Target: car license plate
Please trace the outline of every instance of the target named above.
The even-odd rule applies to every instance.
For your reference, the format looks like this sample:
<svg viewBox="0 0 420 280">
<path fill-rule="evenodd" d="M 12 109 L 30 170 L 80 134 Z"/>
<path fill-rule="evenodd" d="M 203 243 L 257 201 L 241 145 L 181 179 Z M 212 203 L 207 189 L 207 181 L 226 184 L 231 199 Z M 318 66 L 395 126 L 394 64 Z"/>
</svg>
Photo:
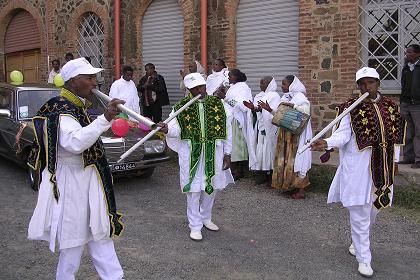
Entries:
<svg viewBox="0 0 420 280">
<path fill-rule="evenodd" d="M 115 171 L 122 171 L 134 169 L 136 168 L 136 164 L 134 163 L 126 163 L 122 164 L 116 164 L 112 166 L 112 170 Z"/>
</svg>

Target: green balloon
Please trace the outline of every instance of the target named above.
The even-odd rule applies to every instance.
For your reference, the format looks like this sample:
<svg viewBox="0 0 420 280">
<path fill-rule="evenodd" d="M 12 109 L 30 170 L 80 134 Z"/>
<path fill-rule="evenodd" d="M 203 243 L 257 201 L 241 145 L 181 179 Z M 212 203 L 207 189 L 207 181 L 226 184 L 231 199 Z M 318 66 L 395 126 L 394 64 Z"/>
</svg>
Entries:
<svg viewBox="0 0 420 280">
<path fill-rule="evenodd" d="M 19 71 L 17 70 L 15 70 L 11 72 L 10 75 L 11 84 L 16 85 L 21 85 L 23 82 L 23 74 Z"/>
<path fill-rule="evenodd" d="M 120 113 L 115 117 L 124 119 L 128 120 L 129 118 L 127 114 L 125 113 Z"/>
<path fill-rule="evenodd" d="M 53 78 L 53 82 L 56 87 L 60 87 L 64 86 L 64 81 L 61 75 L 59 74 L 58 74 Z"/>
</svg>

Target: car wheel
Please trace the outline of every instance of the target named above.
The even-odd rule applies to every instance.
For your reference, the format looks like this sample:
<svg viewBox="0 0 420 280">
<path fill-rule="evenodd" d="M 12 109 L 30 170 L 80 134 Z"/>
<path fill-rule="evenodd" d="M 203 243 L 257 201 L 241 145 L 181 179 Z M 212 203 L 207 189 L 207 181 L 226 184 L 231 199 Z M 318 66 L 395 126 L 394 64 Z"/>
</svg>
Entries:
<svg viewBox="0 0 420 280">
<path fill-rule="evenodd" d="M 138 177 L 143 178 L 148 178 L 152 176 L 154 172 L 155 167 L 151 167 L 149 168 L 143 169 L 138 172 L 137 175 Z"/>
<path fill-rule="evenodd" d="M 28 167 L 27 169 L 30 186 L 33 190 L 38 191 L 39 183 L 39 177 L 38 173 L 34 170 L 32 168 Z"/>
</svg>

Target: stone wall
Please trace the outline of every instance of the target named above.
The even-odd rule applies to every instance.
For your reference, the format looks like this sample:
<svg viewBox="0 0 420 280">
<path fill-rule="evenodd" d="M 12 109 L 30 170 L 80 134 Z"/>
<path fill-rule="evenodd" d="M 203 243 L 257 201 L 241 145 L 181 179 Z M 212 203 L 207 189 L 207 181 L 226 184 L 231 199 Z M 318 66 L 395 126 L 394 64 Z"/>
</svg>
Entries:
<svg viewBox="0 0 420 280">
<path fill-rule="evenodd" d="M 343 0 L 299 0 L 299 77 L 307 87 L 308 95 L 312 103 L 312 112 L 315 130 L 319 130 L 336 115 L 331 105 L 343 101 L 355 90 L 354 75 L 358 67 L 357 20 L 359 1 Z M 0 0 L 0 79 L 4 72 L 4 33 L 15 9 L 21 8 L 30 12 L 37 22 L 42 38 L 41 52 L 42 56 L 41 67 L 44 81 L 47 75 L 47 53 L 51 58 L 59 58 L 62 62 L 67 51 L 76 53 L 77 28 L 85 12 L 95 12 L 103 22 L 106 41 L 104 49 L 106 76 L 106 84 L 103 89 L 107 90 L 113 79 L 114 56 L 113 25 L 114 14 L 113 0 Z M 208 62 L 207 69 L 210 70 L 212 61 L 216 58 L 223 58 L 231 69 L 236 66 L 236 13 L 240 0 L 208 0 Z M 135 72 L 136 82 L 143 73 L 141 30 L 142 19 L 152 0 L 121 0 L 121 64 L 129 64 L 140 70 Z M 184 67 L 193 59 L 200 59 L 200 0 L 177 0 L 184 17 Z"/>
<path fill-rule="evenodd" d="M 343 101 L 351 95 L 356 86 L 354 79 L 358 66 L 358 45 L 357 41 L 358 31 L 358 1 L 344 0 L 300 0 L 299 15 L 299 74 L 307 89 L 309 99 L 312 103 L 312 109 L 313 123 L 315 130 L 319 130 L 335 117 L 335 110 L 331 108 L 335 104 Z"/>
</svg>

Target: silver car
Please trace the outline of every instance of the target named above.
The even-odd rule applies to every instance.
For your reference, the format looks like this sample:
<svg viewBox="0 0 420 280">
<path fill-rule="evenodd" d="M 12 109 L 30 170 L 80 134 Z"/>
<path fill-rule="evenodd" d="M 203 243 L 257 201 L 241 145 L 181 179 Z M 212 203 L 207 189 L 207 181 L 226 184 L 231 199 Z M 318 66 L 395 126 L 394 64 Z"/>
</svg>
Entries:
<svg viewBox="0 0 420 280">
<path fill-rule="evenodd" d="M 60 91 L 59 89 L 49 85 L 27 84 L 16 86 L 4 83 L 0 83 L 0 155 L 19 164 L 23 167 L 28 169 L 28 175 L 31 187 L 36 189 L 36 181 L 35 174 L 32 169 L 27 167 L 27 160 L 34 137 L 31 118 L 34 116 L 42 105 L 51 98 L 58 95 Z M 104 133 L 101 137 L 110 167 L 114 176 L 128 176 L 132 175 L 144 177 L 150 177 L 153 173 L 156 166 L 170 159 L 167 153 L 167 147 L 165 141 L 156 136 L 147 141 L 130 155 L 123 163 L 117 164 L 118 158 L 148 133 L 136 128 L 130 130 L 128 134 L 124 137 L 115 137 L 111 129 Z M 95 112 L 99 113 L 101 109 L 92 109 L 93 117 L 95 117 Z"/>
</svg>

